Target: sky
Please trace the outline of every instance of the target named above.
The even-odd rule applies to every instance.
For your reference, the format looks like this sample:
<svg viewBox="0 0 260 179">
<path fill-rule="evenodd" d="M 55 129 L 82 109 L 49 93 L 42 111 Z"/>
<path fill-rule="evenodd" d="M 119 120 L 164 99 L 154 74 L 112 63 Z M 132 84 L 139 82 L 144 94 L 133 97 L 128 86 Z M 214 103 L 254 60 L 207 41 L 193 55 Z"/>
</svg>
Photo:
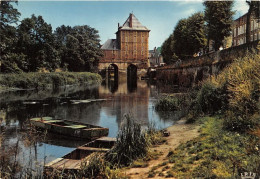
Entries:
<svg viewBox="0 0 260 179">
<path fill-rule="evenodd" d="M 42 16 L 47 23 L 52 25 L 54 31 L 58 26 L 65 25 L 73 26 L 78 25 L 87 25 L 98 30 L 100 35 L 101 45 L 108 39 L 112 39 L 116 38 L 115 33 L 117 31 L 118 23 L 121 25 L 125 22 L 129 15 L 129 13 L 133 13 L 142 24 L 151 30 L 149 36 L 149 49 L 153 49 L 155 47 L 159 47 L 173 31 L 176 24 L 180 19 L 189 17 L 196 12 L 203 11 L 204 7 L 201 0 L 193 1 L 186 0 L 178 1 L 81 1 L 49 1 L 51 0 L 43 1 L 33 1 L 21 0 L 16 7 L 21 14 L 20 20 L 29 17 L 33 14 Z M 236 12 L 234 19 L 235 19 L 247 12 L 248 7 L 244 0 L 236 0 L 233 8 Z"/>
</svg>

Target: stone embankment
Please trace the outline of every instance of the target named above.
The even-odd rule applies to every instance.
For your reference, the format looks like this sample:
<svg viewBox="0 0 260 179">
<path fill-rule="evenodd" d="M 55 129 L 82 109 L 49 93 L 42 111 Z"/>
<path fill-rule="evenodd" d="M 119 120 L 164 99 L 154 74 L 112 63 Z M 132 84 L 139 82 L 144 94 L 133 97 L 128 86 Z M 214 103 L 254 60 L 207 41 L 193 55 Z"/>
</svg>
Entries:
<svg viewBox="0 0 260 179">
<path fill-rule="evenodd" d="M 225 67 L 232 62 L 235 58 L 240 58 L 246 55 L 247 51 L 251 52 L 254 51 L 259 51 L 258 47 L 260 42 L 259 40 L 248 44 L 246 44 L 234 47 L 219 51 L 214 52 L 185 61 L 180 61 L 175 63 L 175 64 L 157 68 L 156 75 L 157 80 L 163 81 L 177 85 L 183 87 L 190 87 L 207 78 L 212 75 L 216 75 Z"/>
</svg>

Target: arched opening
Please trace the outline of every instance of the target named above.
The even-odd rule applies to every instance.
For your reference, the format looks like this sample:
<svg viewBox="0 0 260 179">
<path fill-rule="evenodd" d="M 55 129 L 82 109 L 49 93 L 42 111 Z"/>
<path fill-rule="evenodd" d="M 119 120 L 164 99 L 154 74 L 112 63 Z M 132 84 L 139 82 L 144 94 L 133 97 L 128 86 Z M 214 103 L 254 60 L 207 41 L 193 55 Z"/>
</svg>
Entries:
<svg viewBox="0 0 260 179">
<path fill-rule="evenodd" d="M 107 80 L 107 84 L 109 88 L 109 90 L 113 93 L 117 91 L 118 87 L 118 66 L 114 64 L 110 64 L 107 69 L 106 72 L 107 70 L 106 76 Z"/>
<path fill-rule="evenodd" d="M 128 91 L 132 92 L 136 90 L 137 86 L 137 66 L 136 66 L 132 64 L 130 64 L 127 69 L 127 83 Z"/>
</svg>

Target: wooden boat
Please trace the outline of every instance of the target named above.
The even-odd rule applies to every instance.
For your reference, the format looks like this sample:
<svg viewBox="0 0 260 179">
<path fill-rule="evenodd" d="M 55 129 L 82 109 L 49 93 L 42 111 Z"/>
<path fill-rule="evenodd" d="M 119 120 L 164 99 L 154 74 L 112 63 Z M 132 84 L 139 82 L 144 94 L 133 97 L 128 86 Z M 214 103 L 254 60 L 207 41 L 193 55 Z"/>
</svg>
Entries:
<svg viewBox="0 0 260 179">
<path fill-rule="evenodd" d="M 30 119 L 32 125 L 33 125 L 39 128 L 48 130 L 48 131 L 77 138 L 84 139 L 92 140 L 103 136 L 107 136 L 108 134 L 109 129 L 98 126 L 88 124 L 84 124 L 79 122 L 70 121 L 66 120 L 54 119 L 51 117 L 42 117 L 40 118 L 34 118 Z"/>
<path fill-rule="evenodd" d="M 101 137 L 77 148 L 71 152 L 67 154 L 61 158 L 58 158 L 44 166 L 44 173 L 47 175 L 51 174 L 53 171 L 58 170 L 68 173 L 69 172 L 76 172 L 81 169 L 82 163 L 83 162 L 88 163 L 91 159 L 97 152 L 103 154 L 111 149 L 114 145 L 116 141 L 116 138 L 105 137 Z"/>
</svg>

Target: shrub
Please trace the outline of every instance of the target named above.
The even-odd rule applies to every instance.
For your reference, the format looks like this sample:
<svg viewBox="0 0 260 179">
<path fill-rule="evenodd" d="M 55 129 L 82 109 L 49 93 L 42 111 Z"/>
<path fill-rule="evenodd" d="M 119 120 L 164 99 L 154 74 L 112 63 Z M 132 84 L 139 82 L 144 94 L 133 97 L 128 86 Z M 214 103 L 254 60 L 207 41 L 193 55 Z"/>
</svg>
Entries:
<svg viewBox="0 0 260 179">
<path fill-rule="evenodd" d="M 161 98 L 157 101 L 155 105 L 155 109 L 158 111 L 174 111 L 182 108 L 186 106 L 186 96 L 181 95 L 179 96 L 169 96 L 162 98 Z"/>
<path fill-rule="evenodd" d="M 100 83 L 102 79 L 100 75 L 88 72 L 79 72 L 81 73 L 73 72 L 53 72 L 51 73 L 31 73 L 9 74 L 1 74 L 0 77 L 0 86 L 3 86 L 11 88 L 34 89 L 43 89 L 52 87 L 55 88 L 60 86 L 69 85 L 76 85 L 86 83 Z"/>
<path fill-rule="evenodd" d="M 225 105 L 227 104 L 227 97 L 225 89 L 221 88 L 220 88 L 215 84 L 210 81 L 206 81 L 202 86 L 197 95 L 196 102 L 196 106 L 195 108 L 196 112 L 202 112 L 205 114 L 213 114 L 222 110 L 223 109 L 225 109 Z"/>
<path fill-rule="evenodd" d="M 218 83 L 222 79 L 226 80 L 229 97 L 229 111 L 227 114 L 227 118 L 225 122 L 225 126 L 229 129 L 239 131 L 244 131 L 251 128 L 256 125 L 260 123 L 260 120 L 253 117 L 255 113 L 259 114 L 259 108 L 260 86 L 260 55 L 256 53 L 251 53 L 253 54 L 248 53 L 244 58 L 238 59 L 231 65 L 219 75 L 219 79 L 217 79 Z"/>
</svg>

